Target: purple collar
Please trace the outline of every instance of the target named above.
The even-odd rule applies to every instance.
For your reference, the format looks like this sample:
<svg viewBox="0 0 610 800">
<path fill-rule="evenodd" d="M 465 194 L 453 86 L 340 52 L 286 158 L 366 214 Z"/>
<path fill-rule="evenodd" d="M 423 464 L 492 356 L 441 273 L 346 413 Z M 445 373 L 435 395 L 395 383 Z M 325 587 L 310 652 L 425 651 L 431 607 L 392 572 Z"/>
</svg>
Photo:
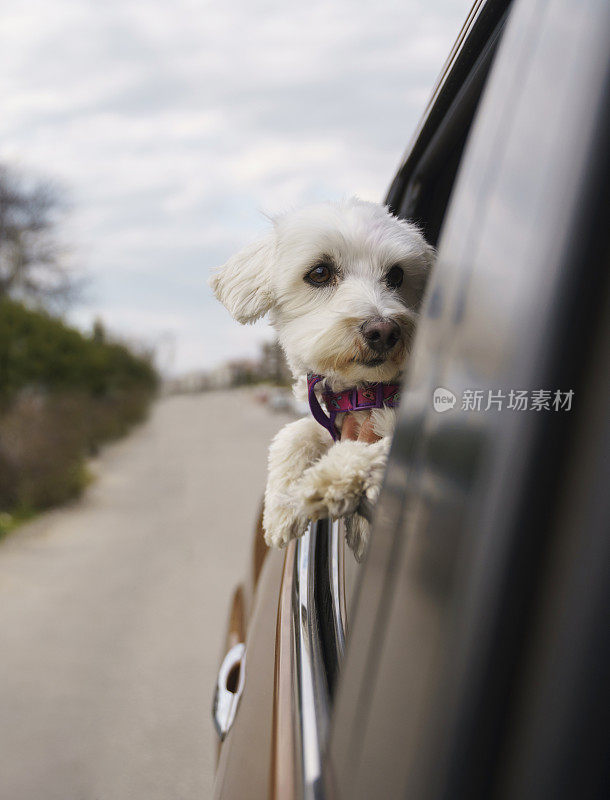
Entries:
<svg viewBox="0 0 610 800">
<path fill-rule="evenodd" d="M 335 426 L 334 421 L 338 413 L 362 410 L 379 409 L 385 406 L 393 408 L 398 405 L 400 397 L 400 388 L 398 384 L 371 383 L 360 388 L 356 387 L 338 392 L 333 392 L 327 389 L 321 394 L 330 416 L 325 414 L 315 394 L 315 385 L 324 380 L 324 376 L 311 373 L 307 375 L 308 397 L 310 409 L 315 420 L 328 430 L 335 442 L 341 437 Z"/>
</svg>

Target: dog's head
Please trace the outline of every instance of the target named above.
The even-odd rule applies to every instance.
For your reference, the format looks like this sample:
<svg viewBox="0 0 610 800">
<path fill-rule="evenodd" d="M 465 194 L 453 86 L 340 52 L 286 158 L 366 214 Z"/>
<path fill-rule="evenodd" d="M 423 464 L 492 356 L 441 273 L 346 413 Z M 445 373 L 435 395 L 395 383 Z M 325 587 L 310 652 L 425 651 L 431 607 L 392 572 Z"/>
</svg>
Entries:
<svg viewBox="0 0 610 800">
<path fill-rule="evenodd" d="M 384 206 L 356 200 L 317 205 L 282 215 L 274 220 L 272 231 L 264 238 L 232 257 L 209 282 L 216 295 L 238 322 L 250 323 L 268 313 L 295 375 L 311 372 L 325 375 L 336 384 L 353 385 L 358 383 L 393 380 L 400 372 L 409 351 L 427 276 L 435 253 L 414 225 L 394 217 Z"/>
</svg>

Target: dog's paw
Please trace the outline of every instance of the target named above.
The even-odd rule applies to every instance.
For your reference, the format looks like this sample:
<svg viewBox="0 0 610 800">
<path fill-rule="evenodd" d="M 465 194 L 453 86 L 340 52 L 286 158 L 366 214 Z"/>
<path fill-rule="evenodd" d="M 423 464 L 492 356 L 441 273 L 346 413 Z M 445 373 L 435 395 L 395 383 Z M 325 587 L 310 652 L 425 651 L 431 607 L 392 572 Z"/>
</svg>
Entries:
<svg viewBox="0 0 610 800">
<path fill-rule="evenodd" d="M 348 514 L 354 513 L 360 501 L 363 490 L 363 482 L 361 476 L 351 475 L 349 479 L 334 480 L 323 471 L 319 471 L 312 468 L 304 477 L 301 483 L 302 493 L 302 513 L 313 520 L 328 517 L 338 518 Z"/>
<path fill-rule="evenodd" d="M 300 537 L 306 530 L 308 523 L 308 518 L 298 512 L 293 503 L 282 505 L 276 503 L 269 507 L 265 507 L 263 519 L 264 538 L 267 546 L 281 548 L 287 545 L 292 539 Z"/>
<path fill-rule="evenodd" d="M 312 519 L 317 519 L 328 516 L 336 518 L 355 513 L 364 495 L 372 502 L 376 500 L 382 480 L 387 454 L 387 444 L 384 439 L 372 444 L 353 441 L 339 442 L 318 462 L 307 470 L 299 484 L 299 493 L 302 503 L 301 514 Z"/>
</svg>

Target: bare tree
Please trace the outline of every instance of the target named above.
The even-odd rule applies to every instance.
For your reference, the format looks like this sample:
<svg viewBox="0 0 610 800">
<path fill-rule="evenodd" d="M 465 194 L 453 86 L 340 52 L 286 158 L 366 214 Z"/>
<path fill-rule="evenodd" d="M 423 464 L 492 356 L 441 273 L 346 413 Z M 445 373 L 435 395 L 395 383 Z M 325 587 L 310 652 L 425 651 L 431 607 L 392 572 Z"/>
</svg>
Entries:
<svg viewBox="0 0 610 800">
<path fill-rule="evenodd" d="M 57 235 L 57 223 L 61 212 L 65 210 L 65 204 L 57 187 L 50 183 L 26 179 L 4 166 L 0 165 L 0 299 L 7 296 L 54 304 L 65 304 L 72 296 L 77 287 L 72 275 L 63 262 L 61 249 Z"/>
</svg>

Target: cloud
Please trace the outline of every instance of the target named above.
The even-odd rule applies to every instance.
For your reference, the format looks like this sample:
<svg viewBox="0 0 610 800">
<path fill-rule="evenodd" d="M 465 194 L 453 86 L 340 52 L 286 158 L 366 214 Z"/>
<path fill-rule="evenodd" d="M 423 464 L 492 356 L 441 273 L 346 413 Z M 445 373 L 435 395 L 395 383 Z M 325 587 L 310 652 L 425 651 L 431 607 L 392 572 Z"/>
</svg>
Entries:
<svg viewBox="0 0 610 800">
<path fill-rule="evenodd" d="M 206 282 L 207 273 L 265 227 L 261 211 L 274 212 L 303 203 L 355 194 L 381 200 L 470 4 L 468 0 L 356 1 L 294 3 L 257 0 L 209 1 L 115 0 L 87 4 L 74 0 L 10 0 L 3 8 L 3 38 L 0 48 L 0 91 L 3 97 L 0 157 L 33 172 L 55 177 L 70 188 L 73 211 L 65 234 L 91 278 L 90 301 L 73 312 L 73 319 L 84 326 L 100 315 L 121 334 L 152 342 L 161 335 L 175 340 L 173 371 L 203 367 L 223 358 L 253 353 L 267 328 L 239 329 L 211 297 Z"/>
</svg>

